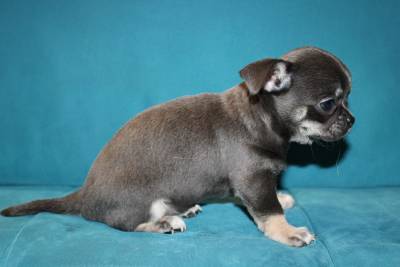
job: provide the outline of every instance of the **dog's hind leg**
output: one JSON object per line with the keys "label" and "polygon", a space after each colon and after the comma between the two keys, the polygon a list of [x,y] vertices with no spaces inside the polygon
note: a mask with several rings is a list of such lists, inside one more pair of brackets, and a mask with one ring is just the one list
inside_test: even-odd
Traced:
{"label": "dog's hind leg", "polygon": [[163,233],[167,233],[182,232],[186,230],[186,225],[182,218],[177,214],[179,214],[176,209],[169,200],[165,199],[158,199],[152,202],[149,213],[150,221],[139,224],[135,229],[135,231]]}

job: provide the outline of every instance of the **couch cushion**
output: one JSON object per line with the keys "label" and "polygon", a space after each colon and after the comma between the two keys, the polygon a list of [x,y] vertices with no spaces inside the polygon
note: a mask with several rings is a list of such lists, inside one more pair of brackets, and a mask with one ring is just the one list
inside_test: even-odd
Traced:
{"label": "couch cushion", "polygon": [[[179,266],[183,265],[200,266],[342,266],[395,266],[400,264],[400,257],[397,252],[400,247],[398,220],[395,215],[400,209],[400,204],[397,196],[400,192],[400,188],[384,188],[372,190],[292,189],[298,204],[287,212],[288,221],[295,225],[308,227],[317,234],[317,241],[305,248],[291,248],[265,238],[243,211],[233,204],[208,204],[203,207],[203,212],[195,218],[186,220],[188,231],[184,233],[165,235],[145,233],[130,233],[118,231],[99,223],[89,222],[79,217],[44,213],[33,216],[10,218],[0,217],[0,266],[63,266],[67,265],[160,266]],[[16,203],[38,198],[59,196],[70,192],[74,188],[32,187],[0,187],[0,208]]]}
{"label": "couch cushion", "polygon": [[400,187],[388,187],[384,188],[350,190],[342,189],[295,189],[291,191],[297,201],[297,205],[310,220],[312,227],[318,236],[318,240],[324,243],[330,254],[335,266],[360,266],[367,267],[400,266]]}
{"label": "couch cushion", "polygon": [[[4,265],[32,266],[89,265],[97,265],[178,266],[189,264],[193,266],[204,266],[208,264],[220,266],[264,266],[270,264],[274,266],[330,266],[330,258],[322,242],[317,242],[308,247],[301,249],[288,247],[267,239],[259,232],[254,224],[241,209],[232,204],[210,204],[203,207],[203,212],[195,218],[186,220],[188,228],[188,232],[171,235],[167,235],[144,233],[131,233],[118,231],[99,223],[89,222],[79,217],[43,213],[33,216],[10,218],[0,217],[1,234],[0,238],[1,260]],[[69,192],[73,188],[11,187],[0,187],[0,208],[23,201],[44,197],[51,197]],[[296,207],[288,212],[289,219],[293,224],[310,226],[307,219],[302,210]]]}

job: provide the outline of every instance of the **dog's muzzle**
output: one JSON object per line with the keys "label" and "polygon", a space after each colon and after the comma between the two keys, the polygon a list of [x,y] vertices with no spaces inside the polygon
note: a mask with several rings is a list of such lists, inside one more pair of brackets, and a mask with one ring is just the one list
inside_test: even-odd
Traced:
{"label": "dog's muzzle", "polygon": [[342,105],[341,109],[338,111],[339,113],[336,120],[328,129],[328,135],[325,139],[327,140],[325,141],[335,141],[340,139],[344,137],[351,129],[355,122],[355,118],[354,117],[347,108],[343,105]]}

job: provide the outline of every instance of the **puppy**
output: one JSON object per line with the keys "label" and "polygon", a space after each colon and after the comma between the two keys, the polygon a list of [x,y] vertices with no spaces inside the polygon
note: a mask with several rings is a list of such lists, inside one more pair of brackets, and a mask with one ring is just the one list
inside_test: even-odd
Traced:
{"label": "puppy", "polygon": [[34,201],[5,209],[0,213],[5,216],[15,216],[47,212],[64,213],[80,215],[87,219],[105,223],[112,227],[126,231],[142,231],[163,233],[187,230],[182,217],[194,216],[201,209],[197,204],[210,198],[235,196],[241,199],[260,230],[273,240],[295,247],[308,245],[315,238],[306,227],[293,227],[285,219],[283,207],[290,207],[294,201],[289,195],[277,194],[277,178],[286,166],[286,158],[290,141],[309,145],[315,140],[334,141],[344,137],[355,121],[347,106],[347,98],[350,92],[351,78],[349,70],[338,58],[323,50],[311,46],[290,51],[280,59],[265,59],[249,64],[239,72],[244,82],[220,94],[204,94],[181,98],[149,109],[138,115],[119,130],[94,161],[84,185],[76,192],[61,198]]}

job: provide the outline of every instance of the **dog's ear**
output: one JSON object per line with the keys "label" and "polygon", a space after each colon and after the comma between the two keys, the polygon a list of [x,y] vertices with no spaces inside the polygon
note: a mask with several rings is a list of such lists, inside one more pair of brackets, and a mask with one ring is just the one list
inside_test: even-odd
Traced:
{"label": "dog's ear", "polygon": [[291,84],[291,69],[292,63],[283,60],[275,59],[264,59],[250,64],[245,67],[239,72],[241,77],[245,82],[248,88],[251,95],[254,95],[259,93],[261,89],[263,89],[269,92],[276,92],[288,89]]}

